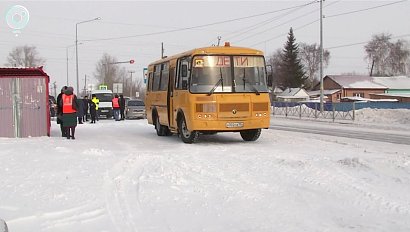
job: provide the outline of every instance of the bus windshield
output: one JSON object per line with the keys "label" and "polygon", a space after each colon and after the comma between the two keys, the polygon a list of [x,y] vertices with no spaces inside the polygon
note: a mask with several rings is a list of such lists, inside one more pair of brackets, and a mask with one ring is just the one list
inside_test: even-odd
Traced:
{"label": "bus windshield", "polygon": [[208,93],[209,95],[214,93],[239,92],[254,92],[258,94],[261,92],[267,92],[266,75],[264,58],[260,56],[194,56],[192,74],[190,85],[190,91],[193,93]]}

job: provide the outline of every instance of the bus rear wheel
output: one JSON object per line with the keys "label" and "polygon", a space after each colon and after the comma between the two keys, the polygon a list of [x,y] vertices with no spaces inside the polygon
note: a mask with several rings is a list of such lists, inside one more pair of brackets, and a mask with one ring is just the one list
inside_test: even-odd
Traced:
{"label": "bus rear wheel", "polygon": [[160,124],[159,118],[160,117],[156,116],[155,125],[156,132],[158,136],[167,136],[172,135],[172,134],[169,129],[169,128]]}
{"label": "bus rear wheel", "polygon": [[184,117],[182,117],[178,122],[178,130],[182,140],[185,143],[191,144],[195,142],[198,138],[199,134],[199,132],[195,131],[189,131],[187,127],[186,122]]}
{"label": "bus rear wheel", "polygon": [[243,140],[246,141],[255,141],[259,138],[261,133],[261,129],[249,129],[251,130],[246,130],[240,131],[240,134]]}

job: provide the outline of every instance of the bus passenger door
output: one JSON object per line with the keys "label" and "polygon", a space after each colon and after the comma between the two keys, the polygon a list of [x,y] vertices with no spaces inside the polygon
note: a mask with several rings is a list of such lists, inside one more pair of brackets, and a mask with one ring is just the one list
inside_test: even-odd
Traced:
{"label": "bus passenger door", "polygon": [[170,128],[176,127],[175,123],[174,122],[174,117],[173,108],[174,110],[173,100],[175,76],[175,66],[171,66],[169,70],[170,73],[169,74],[168,91],[167,96],[167,106],[168,120],[168,124]]}
{"label": "bus passenger door", "polygon": [[190,57],[183,57],[178,59],[176,64],[175,71],[174,79],[175,79],[174,83],[174,87],[172,101],[173,108],[172,111],[173,118],[172,119],[173,127],[177,129],[177,122],[176,122],[178,110],[181,109],[185,110],[187,102],[188,84],[188,79],[190,75]]}

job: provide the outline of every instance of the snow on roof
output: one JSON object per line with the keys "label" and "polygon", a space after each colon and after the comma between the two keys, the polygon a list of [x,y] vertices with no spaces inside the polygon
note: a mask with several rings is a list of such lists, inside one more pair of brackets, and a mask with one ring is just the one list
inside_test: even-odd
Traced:
{"label": "snow on roof", "polygon": [[278,94],[278,96],[285,97],[291,96],[300,97],[307,97],[310,95],[304,89],[300,88],[288,88],[283,91],[283,92]]}
{"label": "snow on roof", "polygon": [[[335,89],[333,90],[323,90],[323,94],[326,95],[331,95],[342,90],[338,89]],[[311,96],[321,95],[320,94],[320,90],[315,90],[317,91],[310,91],[307,93]]]}
{"label": "snow on roof", "polygon": [[390,89],[410,89],[410,77],[404,76],[393,76],[391,77],[372,77],[374,82],[378,84],[382,85]]}
{"label": "snow on roof", "polygon": [[387,87],[383,85],[374,82],[372,77],[368,76],[358,76],[338,75],[328,75],[327,77],[331,78],[333,80],[343,87],[344,88],[352,88],[359,89],[357,88],[368,89],[387,89]]}

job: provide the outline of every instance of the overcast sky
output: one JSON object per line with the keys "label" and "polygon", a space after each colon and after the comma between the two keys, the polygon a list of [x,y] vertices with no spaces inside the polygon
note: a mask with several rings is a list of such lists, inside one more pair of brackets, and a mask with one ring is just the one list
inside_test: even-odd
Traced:
{"label": "overcast sky", "polygon": [[[164,44],[166,56],[199,47],[209,46],[217,43],[217,37],[222,36],[221,43],[229,40],[233,46],[251,47],[262,50],[268,55],[278,48],[283,48],[289,28],[293,27],[297,42],[319,43],[319,3],[307,4],[313,1],[194,1],[151,1],[147,2],[139,1],[0,1],[0,66],[6,63],[6,57],[14,46],[35,45],[42,58],[46,59],[45,71],[51,76],[51,82],[56,81],[58,88],[66,84],[66,48],[75,43],[75,23],[99,17],[103,19],[78,25],[79,57],[80,88],[84,87],[84,75],[92,77],[98,60],[105,52],[115,57],[120,61],[135,59],[135,64],[120,64],[125,68],[136,72],[137,78],[141,78],[143,67],[160,58],[162,41]],[[329,49],[331,56],[329,67],[325,70],[325,74],[338,74],[352,72],[368,74],[367,64],[364,60],[364,42],[369,41],[373,34],[390,33],[398,39],[410,40],[410,1],[362,1],[328,0],[324,2],[324,47]],[[31,15],[26,27],[16,36],[6,22],[6,12],[15,4],[25,6]],[[75,50],[73,46],[68,49],[69,65],[69,85],[76,86],[75,58]],[[212,23],[236,19],[222,24]],[[176,30],[189,27],[197,27],[187,30]],[[205,24],[214,24],[208,26],[198,27]],[[354,11],[359,11],[355,13],[345,14]],[[157,33],[153,35],[145,34]]]}

